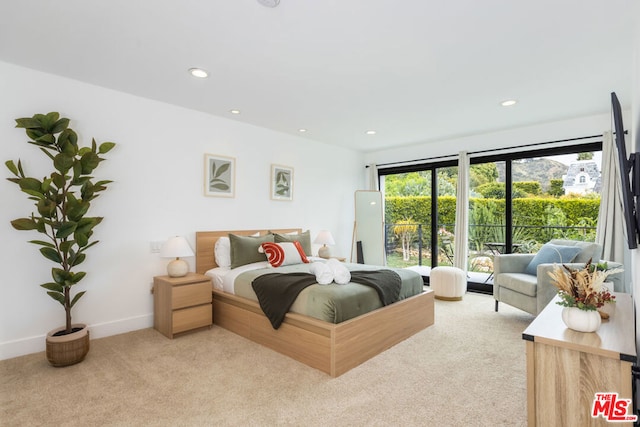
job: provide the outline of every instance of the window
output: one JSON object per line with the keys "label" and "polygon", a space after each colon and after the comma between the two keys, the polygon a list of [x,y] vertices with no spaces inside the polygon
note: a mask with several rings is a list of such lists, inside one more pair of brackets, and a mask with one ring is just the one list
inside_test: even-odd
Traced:
{"label": "window", "polygon": [[[498,253],[535,252],[544,243],[553,238],[565,238],[590,241],[595,240],[595,228],[599,207],[601,142],[576,146],[471,158],[470,176],[468,272],[470,289],[488,292],[492,290],[493,257]],[[392,266],[414,266],[426,277],[433,266],[453,264],[457,173],[457,161],[453,161],[385,169],[379,167],[380,187],[385,198],[386,247],[388,264]]]}

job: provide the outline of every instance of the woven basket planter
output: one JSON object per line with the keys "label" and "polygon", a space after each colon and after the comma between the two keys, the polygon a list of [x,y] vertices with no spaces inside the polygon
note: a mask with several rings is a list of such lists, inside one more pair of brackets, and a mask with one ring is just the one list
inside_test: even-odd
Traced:
{"label": "woven basket planter", "polygon": [[66,329],[63,327],[57,328],[48,333],[46,339],[46,355],[47,359],[52,366],[59,367],[72,365],[80,362],[84,359],[90,348],[90,343],[89,330],[85,324],[73,324],[72,327],[75,331],[70,334],[56,336],[55,334]]}

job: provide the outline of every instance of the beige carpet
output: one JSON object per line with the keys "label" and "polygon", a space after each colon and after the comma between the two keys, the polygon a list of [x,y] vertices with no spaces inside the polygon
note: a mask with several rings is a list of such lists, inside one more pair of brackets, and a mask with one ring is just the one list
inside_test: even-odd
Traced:
{"label": "beige carpet", "polygon": [[169,340],[152,328],[92,341],[92,348],[84,362],[70,367],[57,368],[49,367],[42,352],[0,362],[0,426],[7,426],[248,426],[292,425],[303,426],[522,426],[526,425],[525,346],[520,334],[533,319],[530,315],[502,304],[499,313],[494,313],[492,296],[468,293],[462,302],[436,301],[436,324],[336,379],[217,327]]}

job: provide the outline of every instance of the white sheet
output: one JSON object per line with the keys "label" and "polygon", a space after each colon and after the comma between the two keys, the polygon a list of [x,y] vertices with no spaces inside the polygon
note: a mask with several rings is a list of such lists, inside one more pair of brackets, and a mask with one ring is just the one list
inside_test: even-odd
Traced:
{"label": "white sheet", "polygon": [[229,268],[219,267],[209,270],[204,274],[213,278],[213,284],[215,288],[231,294],[235,294],[234,286],[235,278],[240,274],[246,271],[270,267],[269,261],[263,261],[261,262],[253,263],[241,266],[233,269]]}
{"label": "white sheet", "polygon": [[[264,268],[272,268],[268,261],[264,261],[262,262],[252,263],[232,269],[229,267],[217,267],[206,272],[205,275],[206,275],[212,278],[214,288],[228,293],[235,294],[234,284],[237,276],[244,272]],[[321,258],[315,257],[307,257],[311,262],[319,260],[326,261]]]}

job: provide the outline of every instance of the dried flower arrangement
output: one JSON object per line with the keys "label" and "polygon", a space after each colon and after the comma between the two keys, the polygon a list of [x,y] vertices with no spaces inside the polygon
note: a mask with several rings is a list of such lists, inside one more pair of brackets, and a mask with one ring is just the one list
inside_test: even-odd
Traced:
{"label": "dried flower arrangement", "polygon": [[576,307],[582,310],[591,311],[603,307],[605,303],[615,303],[615,297],[603,284],[609,275],[618,273],[624,270],[620,268],[609,269],[606,263],[593,264],[590,259],[583,268],[577,269],[573,269],[565,265],[557,266],[548,274],[552,278],[555,286],[559,289],[558,293],[561,299],[557,304],[566,307]]}

